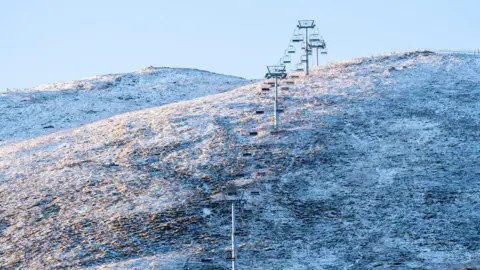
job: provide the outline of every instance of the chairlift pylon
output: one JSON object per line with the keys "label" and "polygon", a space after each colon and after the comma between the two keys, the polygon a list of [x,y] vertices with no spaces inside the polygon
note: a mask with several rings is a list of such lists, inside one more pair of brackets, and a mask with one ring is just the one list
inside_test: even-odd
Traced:
{"label": "chairlift pylon", "polygon": [[235,186],[228,186],[226,189],[227,195],[230,196],[236,196],[237,194],[237,190]]}
{"label": "chairlift pylon", "polygon": [[316,48],[320,48],[325,49],[326,47],[325,41],[322,38],[320,41],[310,42],[310,47]]}
{"label": "chairlift pylon", "polygon": [[312,32],[309,37],[309,42],[311,47],[321,48],[325,48],[325,46],[326,46],[322,36],[321,36],[319,31],[318,28],[314,28],[312,31]]}

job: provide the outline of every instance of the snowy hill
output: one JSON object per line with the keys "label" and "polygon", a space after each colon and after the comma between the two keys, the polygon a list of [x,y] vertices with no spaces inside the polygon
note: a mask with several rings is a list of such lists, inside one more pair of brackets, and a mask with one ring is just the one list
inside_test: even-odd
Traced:
{"label": "snowy hill", "polygon": [[309,77],[300,76],[291,86],[282,80],[281,103],[284,111],[281,115],[281,132],[271,134],[272,91],[261,91],[262,83],[251,84],[232,91],[120,115],[72,129],[0,147],[0,248],[0,267],[37,268],[59,267],[125,269],[222,269],[231,263],[224,259],[230,245],[230,224],[229,207],[222,199],[220,190],[228,183],[234,183],[244,190],[246,202],[238,207],[238,224],[239,268],[249,269],[458,269],[464,266],[479,267],[480,237],[480,149],[479,138],[480,58],[464,55],[444,55],[427,52],[410,52],[352,60],[314,69]]}
{"label": "snowy hill", "polygon": [[121,113],[152,107],[227,91],[248,83],[245,79],[192,69],[166,68],[149,67],[133,73],[97,76],[71,82],[50,84],[27,89],[0,92],[0,145],[55,132],[59,130],[76,127]]}

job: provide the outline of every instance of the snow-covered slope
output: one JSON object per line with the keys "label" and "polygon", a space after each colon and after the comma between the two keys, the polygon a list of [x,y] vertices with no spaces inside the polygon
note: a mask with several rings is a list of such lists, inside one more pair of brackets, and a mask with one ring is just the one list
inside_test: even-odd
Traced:
{"label": "snow-covered slope", "polygon": [[218,93],[224,92],[249,83],[249,81],[237,77],[222,75],[195,69],[163,68],[149,67],[133,73],[97,76],[71,82],[44,85],[29,89],[17,90],[0,92],[0,145],[55,132],[59,130],[75,127],[112,116],[121,113],[147,108]]}
{"label": "snow-covered slope", "polygon": [[0,266],[25,268],[76,267],[132,269],[221,269],[231,263],[224,258],[229,247],[230,209],[222,200],[220,191],[227,183],[234,183],[244,190],[245,204],[238,205],[239,253],[238,264],[243,269],[457,269],[463,266],[478,267],[480,247],[480,153],[479,134],[480,59],[464,55],[442,55],[425,52],[411,52],[348,61],[314,69],[309,77],[300,76],[288,90],[281,90],[281,132],[271,134],[272,92],[261,91],[261,83],[244,86],[230,92],[124,114],[76,128],[6,146],[0,147]]}

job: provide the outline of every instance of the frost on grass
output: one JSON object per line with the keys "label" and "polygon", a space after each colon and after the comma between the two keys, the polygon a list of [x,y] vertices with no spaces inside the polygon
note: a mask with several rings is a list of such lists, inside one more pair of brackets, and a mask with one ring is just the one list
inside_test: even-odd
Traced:
{"label": "frost on grass", "polygon": [[76,127],[122,113],[153,107],[228,91],[249,83],[246,79],[193,69],[163,68],[149,67],[133,73],[95,76],[75,81],[43,85],[28,89],[22,89],[0,92],[0,145],[3,145],[65,129]]}
{"label": "frost on grass", "polygon": [[[230,92],[119,115],[77,128],[0,147],[0,250],[0,266],[24,268],[65,267],[111,269],[213,269],[230,265],[225,259],[230,247],[230,208],[222,199],[220,190],[226,183],[235,183],[245,191],[247,202],[237,208],[239,263],[244,269],[453,269],[478,266],[480,246],[479,181],[480,136],[479,132],[480,62],[478,58],[464,55],[444,55],[427,52],[408,52],[343,62],[313,69],[311,76],[298,78],[290,89],[282,92],[281,132],[271,135],[272,95],[261,90],[262,83],[247,85]],[[255,197],[248,192],[253,190],[260,192]],[[260,108],[265,114],[254,114]]]}

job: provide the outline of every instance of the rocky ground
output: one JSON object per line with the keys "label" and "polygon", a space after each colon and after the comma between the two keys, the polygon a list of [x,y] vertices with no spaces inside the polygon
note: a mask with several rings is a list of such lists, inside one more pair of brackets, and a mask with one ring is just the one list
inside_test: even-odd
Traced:
{"label": "rocky ground", "polygon": [[262,82],[241,87],[230,92],[119,115],[73,129],[0,147],[0,247],[0,264],[1,268],[224,269],[232,263],[226,259],[230,246],[230,207],[221,191],[226,185],[235,184],[243,194],[242,201],[237,203],[239,269],[455,269],[480,266],[480,195],[480,132],[479,128],[480,58],[468,55],[446,55],[428,52],[408,52],[336,63],[314,69],[309,77],[293,73],[281,83],[281,107],[280,132],[272,133],[272,91],[262,91]]}

